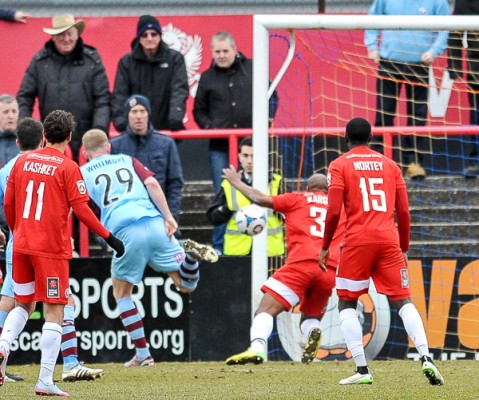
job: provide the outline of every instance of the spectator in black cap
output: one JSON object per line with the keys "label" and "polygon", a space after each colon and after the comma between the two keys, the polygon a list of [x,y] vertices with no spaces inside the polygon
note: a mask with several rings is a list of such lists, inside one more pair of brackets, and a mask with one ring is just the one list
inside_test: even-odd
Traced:
{"label": "spectator in black cap", "polygon": [[111,154],[123,153],[136,158],[145,166],[156,174],[156,178],[159,182],[165,194],[170,210],[178,223],[181,205],[183,181],[182,169],[175,141],[170,137],[154,130],[151,120],[151,113],[152,109],[148,98],[142,95],[134,94],[127,99],[122,105],[122,111],[127,121],[127,127],[125,133],[111,140]]}
{"label": "spectator in black cap", "polygon": [[161,40],[162,32],[160,24],[157,18],[150,15],[143,15],[139,19],[135,38],[132,43],[132,50],[120,59],[117,70],[112,98],[112,115],[115,128],[121,132],[125,131],[128,122],[123,107],[127,98],[133,94],[141,94],[148,98],[151,103],[150,121],[157,130],[184,130],[183,120],[186,108],[186,102],[189,91],[186,68],[183,55],[179,52],[170,48]]}

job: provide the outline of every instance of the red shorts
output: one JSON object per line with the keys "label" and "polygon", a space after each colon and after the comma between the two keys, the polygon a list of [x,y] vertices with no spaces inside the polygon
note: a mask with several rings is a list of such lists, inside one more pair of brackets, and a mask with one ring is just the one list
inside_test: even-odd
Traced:
{"label": "red shorts", "polygon": [[269,294],[282,304],[288,311],[300,301],[300,311],[308,316],[319,317],[323,315],[333,288],[335,283],[335,269],[329,267],[327,272],[322,271],[317,260],[304,260],[289,264],[285,264],[270,277],[262,287],[262,291]]}
{"label": "red shorts", "polygon": [[387,296],[391,301],[408,298],[410,294],[408,272],[404,257],[399,245],[391,244],[370,244],[372,245],[350,246],[343,247],[336,277],[336,289],[339,298],[348,301],[352,301],[356,300],[363,294],[368,292],[369,286],[369,279],[372,278],[378,292]]}
{"label": "red shorts", "polygon": [[62,304],[67,304],[70,293],[69,284],[69,264],[68,260],[47,258],[21,253],[13,251],[12,268],[12,275],[14,283],[14,296],[16,300],[22,303],[29,303],[35,301],[40,301],[45,303]]}

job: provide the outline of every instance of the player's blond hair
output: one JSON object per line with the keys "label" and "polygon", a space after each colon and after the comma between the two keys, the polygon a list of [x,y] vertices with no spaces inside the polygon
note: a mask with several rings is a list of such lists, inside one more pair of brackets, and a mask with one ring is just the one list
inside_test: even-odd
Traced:
{"label": "player's blond hair", "polygon": [[92,129],[87,131],[84,135],[82,139],[82,143],[86,152],[94,152],[101,148],[102,148],[108,144],[108,139],[107,134],[103,131],[99,129]]}

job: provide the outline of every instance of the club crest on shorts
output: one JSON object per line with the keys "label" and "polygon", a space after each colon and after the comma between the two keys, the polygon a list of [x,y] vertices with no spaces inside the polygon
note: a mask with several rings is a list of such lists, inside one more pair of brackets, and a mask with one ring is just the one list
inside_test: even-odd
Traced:
{"label": "club crest on shorts", "polygon": [[408,270],[406,269],[402,269],[400,270],[401,276],[401,286],[404,288],[408,288],[409,286]]}
{"label": "club crest on shorts", "polygon": [[59,298],[59,278],[57,277],[47,277],[47,298]]}

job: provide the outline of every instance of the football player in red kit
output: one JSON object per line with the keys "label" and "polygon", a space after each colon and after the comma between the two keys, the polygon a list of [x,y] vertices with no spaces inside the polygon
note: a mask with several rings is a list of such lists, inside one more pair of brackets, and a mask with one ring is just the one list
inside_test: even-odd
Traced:
{"label": "football player in red kit", "polygon": [[287,262],[262,285],[263,296],[252,323],[250,347],[246,351],[232,356],[225,361],[229,365],[252,363],[259,364],[265,360],[267,340],[273,329],[273,319],[280,313],[291,309],[300,302],[301,319],[300,326],[303,337],[308,338],[302,354],[302,363],[308,363],[313,360],[319,347],[321,334],[320,323],[333,288],[337,262],[338,262],[342,236],[341,227],[338,231],[332,249],[332,253],[329,263],[321,270],[318,265],[319,251],[321,247],[328,204],[327,185],[326,175],[314,174],[308,180],[305,192],[292,192],[276,196],[268,196],[242,182],[240,174],[231,167],[224,170],[224,177],[229,180],[234,187],[239,190],[253,202],[259,205],[270,208],[277,212],[282,213],[285,217],[288,254]]}
{"label": "football player in red kit", "polygon": [[40,342],[41,354],[40,375],[34,391],[39,395],[69,396],[57,387],[53,381],[53,374],[61,343],[63,312],[69,296],[69,260],[72,256],[72,249],[68,221],[70,210],[94,232],[106,240],[116,252],[116,257],[121,257],[124,251],[123,243],[108,231],[99,221],[89,207],[89,198],[81,172],[77,164],[63,154],[75,128],[74,116],[68,112],[58,110],[50,113],[44,121],[44,135],[47,145],[42,149],[33,151],[19,157],[10,173],[4,203],[6,219],[15,239],[13,245],[12,275],[14,284],[14,294],[17,305],[6,318],[0,340],[0,386],[3,385],[7,360],[11,344],[23,329],[37,301],[43,302],[45,309],[45,321]]}
{"label": "football player in red kit", "polygon": [[[357,369],[355,374],[340,381],[340,385],[353,384],[371,384],[374,380],[368,368],[362,341],[362,329],[356,310],[358,298],[369,290],[369,283],[372,278],[379,293],[385,294],[397,310],[404,323],[405,328],[421,357],[422,371],[432,385],[440,385],[445,381],[430,358],[426,333],[419,313],[410,298],[410,294],[407,265],[407,253],[409,249],[410,219],[407,188],[399,167],[394,161],[371,149],[368,145],[372,137],[370,123],[362,118],[354,118],[347,124],[345,138],[350,150],[330,163],[328,178],[329,184],[329,205],[320,259],[321,266],[327,265],[331,253],[330,249],[343,206],[346,217],[344,241],[336,278],[336,288],[339,299],[338,305],[342,331],[348,348],[356,364]],[[395,213],[397,217],[397,228],[395,221]]]}

